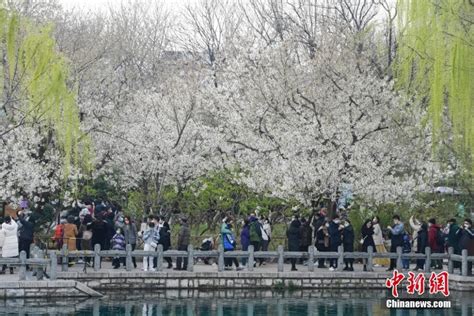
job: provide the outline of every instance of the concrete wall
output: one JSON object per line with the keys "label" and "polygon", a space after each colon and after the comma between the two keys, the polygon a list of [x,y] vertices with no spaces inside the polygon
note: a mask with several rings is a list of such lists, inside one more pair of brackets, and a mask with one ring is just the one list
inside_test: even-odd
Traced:
{"label": "concrete wall", "polygon": [[[227,272],[223,273],[211,272],[194,273],[184,272],[158,272],[154,273],[136,272],[117,272],[90,272],[86,274],[75,272],[59,272],[58,277],[62,280],[52,281],[8,281],[0,283],[0,298],[16,298],[23,297],[27,298],[56,297],[100,297],[102,292],[115,291],[124,291],[130,293],[130,290],[139,289],[149,289],[155,293],[160,291],[170,293],[174,291],[189,290],[238,290],[247,291],[251,289],[283,289],[296,290],[309,289],[313,290],[318,289],[324,290],[329,289],[345,290],[350,289],[364,290],[373,289],[385,290],[386,273],[363,273],[359,272],[347,273],[326,273],[322,275],[306,272],[261,273],[251,272]],[[474,292],[474,278],[451,275],[449,281],[449,287],[451,291],[457,291]],[[406,285],[406,279],[400,288],[401,291]],[[428,274],[426,280],[430,279]]]}
{"label": "concrete wall", "polygon": [[[204,272],[200,273],[176,272],[157,272],[153,273],[137,272],[91,272],[86,274],[71,272],[59,272],[58,278],[76,280],[98,291],[108,291],[132,289],[152,289],[156,290],[177,289],[273,289],[277,288],[312,289],[385,289],[386,273],[363,273],[359,272],[347,273],[326,273],[322,275],[306,272],[261,273],[235,272],[216,273]],[[469,278],[454,275],[450,277],[450,290],[469,291],[474,291],[474,278]],[[429,280],[429,275],[425,278]]]}
{"label": "concrete wall", "polygon": [[60,297],[99,297],[101,294],[89,288],[85,285],[73,280],[63,280],[59,281],[8,281],[0,283],[0,299],[5,298],[23,298],[25,297],[29,298]]}

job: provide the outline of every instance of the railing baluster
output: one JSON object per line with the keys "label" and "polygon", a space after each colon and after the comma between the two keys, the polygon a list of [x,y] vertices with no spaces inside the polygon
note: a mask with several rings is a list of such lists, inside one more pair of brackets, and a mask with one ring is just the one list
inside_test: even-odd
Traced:
{"label": "railing baluster", "polygon": [[219,245],[218,248],[219,257],[218,258],[218,272],[220,272],[224,271],[224,249],[222,245]]}
{"label": "railing baluster", "polygon": [[343,247],[341,244],[338,248],[338,262],[337,271],[343,271],[344,257],[344,252]]}
{"label": "railing baluster", "polygon": [[131,271],[132,269],[132,253],[131,255],[132,248],[131,244],[127,244],[126,247],[126,263],[125,261],[126,267],[126,271]]}
{"label": "railing baluster", "polygon": [[[157,271],[162,271],[163,269],[163,246],[162,244],[158,244],[157,251]],[[189,266],[189,263],[188,264]]]}
{"label": "railing baluster", "polygon": [[402,270],[403,266],[402,261],[402,246],[401,248],[400,246],[396,248],[397,257],[396,260],[396,267],[398,270]]}
{"label": "railing baluster", "polygon": [[448,271],[449,273],[453,273],[454,269],[454,263],[452,259],[452,255],[454,254],[454,249],[453,247],[449,247],[448,250],[448,256],[449,254],[448,263]]}
{"label": "railing baluster", "polygon": [[188,262],[187,271],[189,272],[193,272],[194,260],[194,254],[193,256],[194,250],[192,244],[188,245],[187,254],[188,258]]}
{"label": "railing baluster", "polygon": [[[35,268],[37,280],[42,280],[44,275],[44,270],[43,265],[38,265],[36,269]],[[40,259],[44,259],[44,253],[39,247],[35,246],[36,250],[36,257]]]}
{"label": "railing baluster", "polygon": [[311,244],[308,248],[308,251],[309,257],[307,262],[308,266],[308,270],[309,272],[313,272],[314,270],[314,257],[315,247],[312,245]]}
{"label": "railing baluster", "polygon": [[19,276],[19,280],[21,281],[26,280],[26,253],[24,250],[20,252],[20,259]]}
{"label": "railing baluster", "polygon": [[277,249],[278,253],[278,262],[277,271],[279,272],[283,272],[284,270],[284,247],[281,245],[279,245]]}
{"label": "railing baluster", "polygon": [[424,271],[425,273],[429,273],[431,270],[431,249],[430,247],[426,247],[425,249],[425,253],[426,257]]}
{"label": "railing baluster", "polygon": [[63,244],[61,251],[62,261],[62,271],[67,272],[68,270],[69,260],[68,255],[68,251],[67,244]]}
{"label": "railing baluster", "polygon": [[367,267],[367,271],[371,272],[374,271],[373,266],[373,248],[372,246],[368,246],[367,250],[368,252]]}
{"label": "railing baluster", "polygon": [[50,280],[56,280],[57,278],[57,256],[55,250],[53,250],[50,254]]}
{"label": "railing baluster", "polygon": [[253,245],[249,245],[248,250],[249,254],[248,261],[248,271],[253,271],[254,266],[255,262],[254,257],[254,247]]}
{"label": "railing baluster", "polygon": [[468,274],[468,251],[467,249],[463,249],[462,251],[461,272],[462,276],[467,276]]}
{"label": "railing baluster", "polygon": [[99,271],[101,263],[100,252],[101,248],[100,244],[95,244],[94,249],[94,271]]}

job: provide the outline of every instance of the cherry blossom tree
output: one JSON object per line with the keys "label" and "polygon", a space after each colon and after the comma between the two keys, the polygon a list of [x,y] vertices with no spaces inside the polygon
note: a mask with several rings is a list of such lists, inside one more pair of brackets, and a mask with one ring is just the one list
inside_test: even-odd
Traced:
{"label": "cherry blossom tree", "polygon": [[396,92],[389,80],[380,77],[371,64],[369,53],[362,45],[360,50],[353,49],[353,38],[332,38],[314,51],[301,46],[301,38],[290,32],[269,45],[269,41],[263,41],[262,45],[243,49],[225,70],[224,87],[214,93],[218,101],[216,108],[227,145],[225,151],[232,154],[234,161],[251,171],[245,181],[253,188],[279,196],[286,197],[295,196],[307,204],[325,194],[335,198],[339,190],[349,185],[355,193],[364,198],[380,202],[411,198],[415,192],[422,190],[439,175],[436,164],[431,162],[430,137],[429,127],[420,124],[424,114],[419,106]]}

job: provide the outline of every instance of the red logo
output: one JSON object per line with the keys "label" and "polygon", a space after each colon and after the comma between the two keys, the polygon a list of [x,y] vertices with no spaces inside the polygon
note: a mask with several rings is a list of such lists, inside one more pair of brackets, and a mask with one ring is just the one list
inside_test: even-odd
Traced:
{"label": "red logo", "polygon": [[431,294],[435,294],[439,292],[441,292],[445,297],[449,296],[449,276],[448,272],[444,271],[437,274],[433,271],[429,279],[429,293]]}
{"label": "red logo", "polygon": [[419,274],[415,276],[416,275],[412,272],[408,272],[409,277],[408,278],[407,293],[409,294],[413,294],[417,291],[418,295],[422,295],[425,291],[425,277],[423,273],[419,273]]}
{"label": "red logo", "polygon": [[[449,273],[445,271],[438,273],[432,272],[429,279],[429,294],[435,294],[441,292],[445,297],[449,296]],[[425,291],[425,283],[426,279],[423,273],[416,274],[412,272],[408,272],[407,284],[406,288],[408,294],[415,294],[415,291],[418,295],[422,295]],[[392,297],[398,297],[398,287],[405,278],[404,274],[394,270],[391,278],[386,279],[385,285],[392,290]]]}
{"label": "red logo", "polygon": [[403,274],[404,273],[398,273],[398,270],[394,270],[393,273],[393,277],[389,279],[386,280],[386,287],[392,289],[392,296],[394,297],[398,297],[398,286],[405,277]]}

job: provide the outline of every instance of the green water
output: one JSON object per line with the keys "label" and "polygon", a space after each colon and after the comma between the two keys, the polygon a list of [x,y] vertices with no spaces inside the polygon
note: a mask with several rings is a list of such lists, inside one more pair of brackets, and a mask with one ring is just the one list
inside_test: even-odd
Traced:
{"label": "green water", "polygon": [[383,291],[302,291],[286,292],[248,291],[238,290],[215,292],[181,291],[154,292],[139,290],[135,290],[130,292],[110,293],[100,299],[71,300],[59,299],[55,300],[41,299],[23,299],[0,301],[0,315],[88,315],[127,316],[138,315],[142,316],[161,315],[185,316],[200,315],[232,316],[237,315],[269,315],[273,316],[288,315],[330,315],[339,316],[362,315],[450,315],[466,316],[474,314],[474,293],[452,293],[449,299],[452,305],[450,309],[426,310],[391,310],[385,307],[387,293]]}

